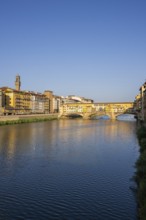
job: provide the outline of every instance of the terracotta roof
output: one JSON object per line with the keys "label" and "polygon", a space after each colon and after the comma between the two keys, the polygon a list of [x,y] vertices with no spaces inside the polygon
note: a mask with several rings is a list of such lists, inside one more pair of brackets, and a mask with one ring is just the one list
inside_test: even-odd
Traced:
{"label": "terracotta roof", "polygon": [[1,87],[0,90],[4,91],[9,90],[11,90],[17,93],[21,93],[26,94],[39,96],[46,97],[46,95],[41,93],[38,93],[27,91],[18,90],[7,87]]}

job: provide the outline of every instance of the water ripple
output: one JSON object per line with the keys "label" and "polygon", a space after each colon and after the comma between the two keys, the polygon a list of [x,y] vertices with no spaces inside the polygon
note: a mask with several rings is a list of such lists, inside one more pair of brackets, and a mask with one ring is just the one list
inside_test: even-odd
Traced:
{"label": "water ripple", "polygon": [[[40,123],[40,128],[34,125],[27,125],[12,126],[7,130],[5,127],[1,132],[0,146],[6,146],[0,149],[0,163],[1,161],[0,174],[1,178],[0,185],[0,219],[13,220],[51,220],[55,219],[60,220],[116,220],[136,220],[136,204],[134,196],[130,189],[130,179],[134,172],[134,165],[138,152],[136,155],[136,147],[133,152],[133,146],[137,146],[134,131],[134,123],[102,121],[98,122],[92,121],[59,121],[61,122]],[[7,141],[8,136],[12,141],[13,145]],[[11,151],[11,157],[6,153]]]}

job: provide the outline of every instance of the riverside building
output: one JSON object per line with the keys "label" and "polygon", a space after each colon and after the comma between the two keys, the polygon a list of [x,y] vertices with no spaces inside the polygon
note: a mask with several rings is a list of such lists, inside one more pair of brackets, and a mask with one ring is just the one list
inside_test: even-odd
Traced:
{"label": "riverside building", "polygon": [[21,85],[20,76],[18,75],[16,76],[15,85],[15,89],[10,88],[8,87],[4,87],[0,88],[0,115],[19,114],[32,114],[39,113],[37,114],[48,113],[53,113],[53,92],[51,91],[45,91],[44,94],[30,91],[21,91]]}
{"label": "riverside building", "polygon": [[140,121],[145,121],[146,123],[146,82],[140,87],[139,91],[141,92],[135,97],[134,106],[134,110],[136,111],[137,117]]}

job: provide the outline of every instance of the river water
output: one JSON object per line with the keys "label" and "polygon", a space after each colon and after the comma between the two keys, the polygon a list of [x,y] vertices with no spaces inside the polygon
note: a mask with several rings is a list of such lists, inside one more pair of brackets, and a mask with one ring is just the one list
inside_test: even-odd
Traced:
{"label": "river water", "polygon": [[136,122],[130,121],[94,120],[60,120],[27,124],[4,126],[0,126],[0,220],[32,220],[54,220],[52,219],[72,220],[137,220],[137,206],[135,196],[132,190],[134,183],[131,179],[135,171],[134,165],[139,155],[139,148],[135,132],[136,128]]}

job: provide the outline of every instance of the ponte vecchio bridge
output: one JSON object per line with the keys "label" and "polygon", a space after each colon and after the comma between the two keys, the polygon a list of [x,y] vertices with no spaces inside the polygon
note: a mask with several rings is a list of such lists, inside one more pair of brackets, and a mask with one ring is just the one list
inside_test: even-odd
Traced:
{"label": "ponte vecchio bridge", "polygon": [[106,115],[110,117],[112,119],[116,119],[119,115],[126,114],[134,114],[133,103],[134,102],[112,102],[110,103],[71,103],[63,104],[60,110],[60,116],[63,117],[81,116],[82,117],[85,119],[89,119],[95,116],[101,116]]}

